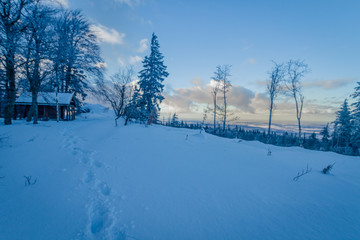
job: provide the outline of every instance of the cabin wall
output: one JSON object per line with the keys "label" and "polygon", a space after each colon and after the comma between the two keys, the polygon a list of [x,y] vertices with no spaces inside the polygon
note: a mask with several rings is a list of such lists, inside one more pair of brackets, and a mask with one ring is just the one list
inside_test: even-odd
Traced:
{"label": "cabin wall", "polygon": [[[39,120],[47,121],[48,120],[57,120],[57,113],[56,106],[40,105],[38,107],[38,116]],[[60,120],[65,121],[75,120],[75,106],[70,105],[68,106],[59,106]],[[28,114],[30,109],[30,105],[23,105],[17,104],[15,107],[15,118],[18,119],[24,119],[26,118]]]}

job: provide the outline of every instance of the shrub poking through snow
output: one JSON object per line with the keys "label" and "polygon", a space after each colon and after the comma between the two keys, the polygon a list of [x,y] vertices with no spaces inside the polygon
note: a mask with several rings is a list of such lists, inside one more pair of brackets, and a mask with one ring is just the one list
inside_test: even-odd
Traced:
{"label": "shrub poking through snow", "polygon": [[293,181],[298,181],[299,178],[306,174],[310,173],[312,171],[311,167],[309,170],[308,164],[305,170],[304,168],[301,172],[298,172],[297,177],[296,175],[293,179]]}
{"label": "shrub poking through snow", "polygon": [[268,150],[267,155],[270,156],[272,155],[272,152],[270,148],[268,148]]}
{"label": "shrub poking through snow", "polygon": [[33,185],[37,182],[37,178],[34,180],[33,181],[31,180],[32,176],[24,176],[25,180],[25,186],[28,186]]}
{"label": "shrub poking through snow", "polygon": [[326,167],[322,170],[323,174],[327,174],[330,173],[330,172],[335,164],[334,162],[333,164],[331,164]]}

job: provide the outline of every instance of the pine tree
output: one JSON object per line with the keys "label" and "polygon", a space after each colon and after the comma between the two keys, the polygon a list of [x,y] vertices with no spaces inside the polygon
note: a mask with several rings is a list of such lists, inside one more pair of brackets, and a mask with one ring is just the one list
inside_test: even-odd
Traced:
{"label": "pine tree", "polygon": [[355,92],[350,96],[356,101],[351,105],[354,109],[352,111],[352,117],[354,121],[354,129],[353,134],[351,139],[351,143],[353,147],[354,152],[357,154],[359,154],[358,148],[359,150],[360,146],[360,82],[357,82],[358,85],[359,86],[355,87]]}
{"label": "pine tree", "polygon": [[329,140],[330,136],[329,129],[329,123],[326,123],[328,124],[324,127],[320,133],[322,137],[321,138],[322,145],[324,149],[324,150],[328,150],[329,148]]}
{"label": "pine tree", "polygon": [[[318,144],[319,142],[316,136],[316,134],[314,131],[309,137],[306,142],[306,145],[304,141],[304,146],[305,146],[310,149],[318,149]],[[305,135],[304,138],[305,140]]]}
{"label": "pine tree", "polygon": [[174,113],[171,120],[171,126],[176,127],[179,125],[178,116],[176,113]]}
{"label": "pine tree", "polygon": [[334,121],[335,125],[335,134],[333,134],[337,136],[337,141],[336,146],[339,147],[344,147],[349,145],[349,141],[351,136],[351,117],[350,110],[348,104],[347,99],[345,99],[343,104],[340,109],[337,113],[336,116],[336,120]]}
{"label": "pine tree", "polygon": [[130,101],[125,108],[124,112],[125,120],[125,124],[126,126],[128,122],[132,120],[138,120],[142,122],[144,122],[146,120],[145,113],[145,104],[142,97],[141,96],[139,88],[135,87],[133,95]]}
{"label": "pine tree", "polygon": [[360,82],[357,82],[358,86],[356,87],[355,88],[355,92],[350,96],[356,101],[350,106],[354,107],[353,111],[352,112],[353,117],[357,119],[358,120],[360,120]]}
{"label": "pine tree", "polygon": [[151,52],[149,56],[146,56],[142,63],[143,63],[143,69],[139,73],[139,85],[142,99],[143,99],[147,121],[148,124],[155,123],[158,118],[158,114],[160,110],[159,104],[161,103],[164,98],[162,94],[164,86],[162,83],[169,74],[166,70],[167,68],[163,62],[163,57],[159,50],[159,45],[157,37],[153,32],[151,43]]}

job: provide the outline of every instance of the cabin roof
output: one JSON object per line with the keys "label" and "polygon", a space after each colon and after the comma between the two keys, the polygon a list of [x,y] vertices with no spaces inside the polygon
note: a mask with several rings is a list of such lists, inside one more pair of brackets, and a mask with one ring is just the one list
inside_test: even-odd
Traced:
{"label": "cabin roof", "polygon": [[[56,93],[54,92],[40,92],[38,93],[38,97],[37,99],[38,105],[56,105]],[[61,105],[70,105],[71,102],[74,96],[74,93],[58,93],[58,104]],[[19,96],[15,102],[15,104],[19,104],[30,105],[32,102],[32,94],[29,92],[24,92]]]}

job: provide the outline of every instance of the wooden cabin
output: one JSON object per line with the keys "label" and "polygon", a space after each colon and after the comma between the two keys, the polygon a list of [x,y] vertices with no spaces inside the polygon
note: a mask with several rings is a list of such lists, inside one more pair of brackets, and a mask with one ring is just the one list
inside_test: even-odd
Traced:
{"label": "wooden cabin", "polygon": [[[59,119],[64,121],[75,120],[75,112],[76,104],[73,93],[65,93],[45,92],[39,92],[37,100],[38,104],[38,118],[41,120],[57,119],[57,105],[59,109]],[[21,119],[26,118],[32,104],[32,96],[30,92],[25,92],[18,97],[15,103],[15,111],[14,115]]]}

